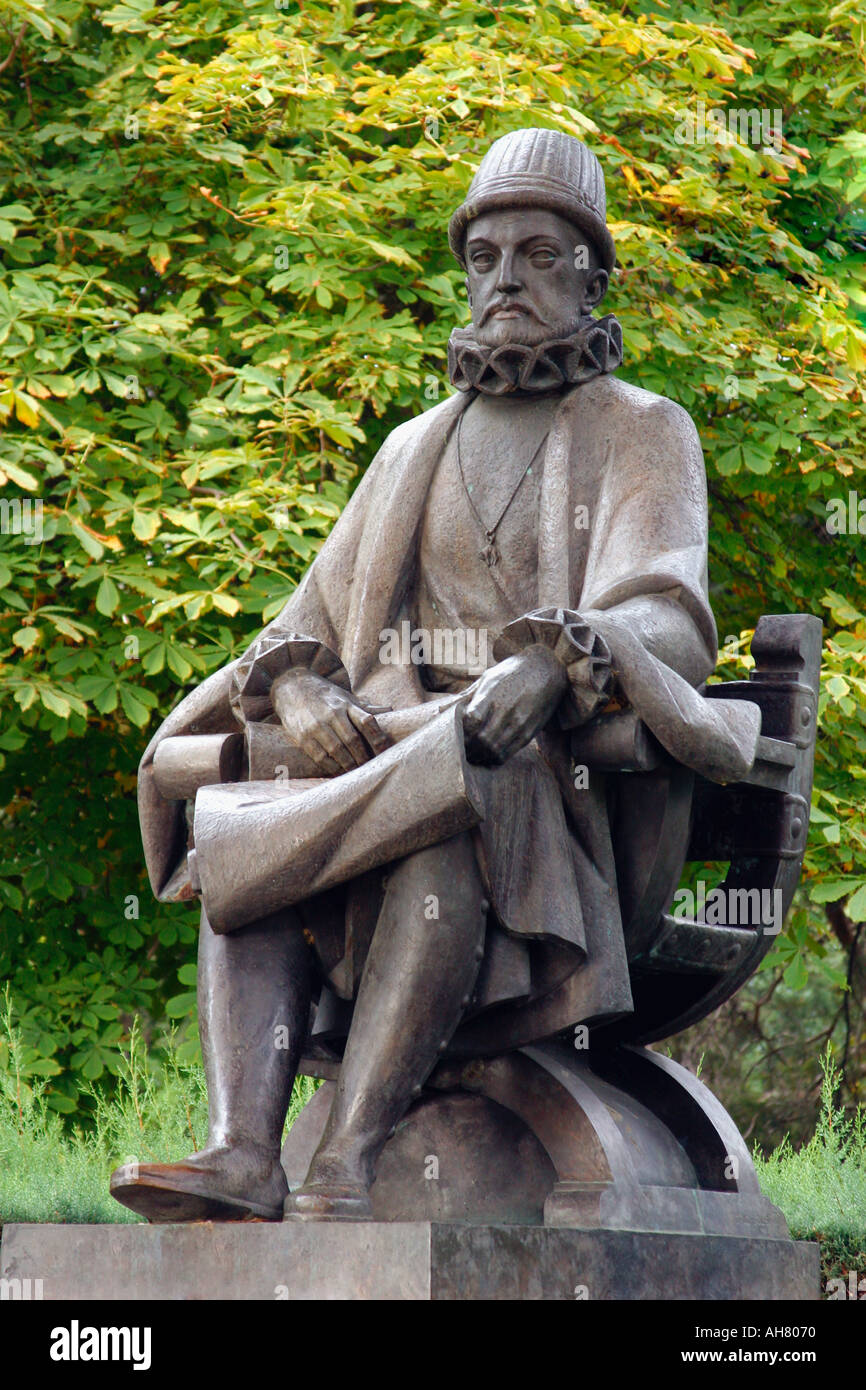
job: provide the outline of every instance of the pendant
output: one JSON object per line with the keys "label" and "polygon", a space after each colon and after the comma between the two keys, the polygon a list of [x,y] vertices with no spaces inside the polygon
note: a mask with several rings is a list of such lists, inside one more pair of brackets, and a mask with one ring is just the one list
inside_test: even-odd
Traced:
{"label": "pendant", "polygon": [[488,543],[481,553],[481,555],[488,567],[491,568],[499,562],[499,555],[495,543],[495,532],[486,532]]}

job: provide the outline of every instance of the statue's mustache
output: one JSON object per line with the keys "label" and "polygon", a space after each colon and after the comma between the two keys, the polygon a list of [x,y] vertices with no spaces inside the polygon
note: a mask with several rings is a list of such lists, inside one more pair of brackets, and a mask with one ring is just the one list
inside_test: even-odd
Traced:
{"label": "statue's mustache", "polygon": [[523,312],[538,320],[538,315],[530,305],[521,300],[510,299],[498,301],[488,306],[485,310],[482,316],[481,323],[484,324],[491,317],[499,311],[505,309],[515,309]]}

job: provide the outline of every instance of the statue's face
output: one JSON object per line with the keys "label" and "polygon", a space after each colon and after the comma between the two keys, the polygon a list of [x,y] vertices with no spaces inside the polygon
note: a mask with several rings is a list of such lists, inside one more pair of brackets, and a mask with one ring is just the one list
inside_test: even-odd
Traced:
{"label": "statue's face", "polygon": [[467,284],[476,339],[486,346],[498,346],[511,342],[534,345],[550,338],[566,336],[576,330],[580,317],[587,314],[602,300],[609,278],[587,236],[555,212],[533,209],[493,211],[480,216],[469,223],[465,249]]}

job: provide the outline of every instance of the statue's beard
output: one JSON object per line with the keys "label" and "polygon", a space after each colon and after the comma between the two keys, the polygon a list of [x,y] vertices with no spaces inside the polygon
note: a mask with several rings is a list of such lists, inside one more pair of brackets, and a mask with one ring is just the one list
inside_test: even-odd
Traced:
{"label": "statue's beard", "polygon": [[559,322],[543,323],[529,313],[524,313],[521,319],[503,319],[492,313],[476,325],[474,319],[471,327],[478,345],[492,349],[515,343],[522,346],[534,347],[543,342],[555,341],[569,337],[580,328],[581,314],[573,314]]}
{"label": "statue's beard", "polygon": [[498,345],[479,342],[473,327],[453,330],[448,345],[448,366],[451,383],[463,391],[475,390],[491,395],[554,390],[586,381],[597,375],[615,370],[622,362],[622,329],[612,314],[599,319],[586,314],[570,332],[535,343],[507,341]]}
{"label": "statue's beard", "polygon": [[537,347],[539,343],[557,342],[561,338],[568,338],[580,328],[582,317],[580,310],[569,309],[569,314],[558,321],[544,322],[521,304],[521,318],[502,318],[494,311],[471,325],[477,342],[483,347],[505,347],[510,342],[525,347]]}

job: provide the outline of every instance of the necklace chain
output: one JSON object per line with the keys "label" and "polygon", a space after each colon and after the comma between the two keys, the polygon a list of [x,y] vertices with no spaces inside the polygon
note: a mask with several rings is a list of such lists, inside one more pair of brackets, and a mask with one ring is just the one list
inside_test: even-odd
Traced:
{"label": "necklace chain", "polygon": [[467,486],[463,468],[460,446],[460,436],[464,412],[461,412],[457,422],[456,443],[457,465],[464,491],[472,511],[488,542],[480,554],[489,568],[499,563],[500,555],[496,545],[496,534],[516,496],[524,480],[545,444],[549,434],[549,428],[545,433],[529,463],[520,476],[497,520],[492,527],[488,528],[476,507],[471,495],[471,489]]}

